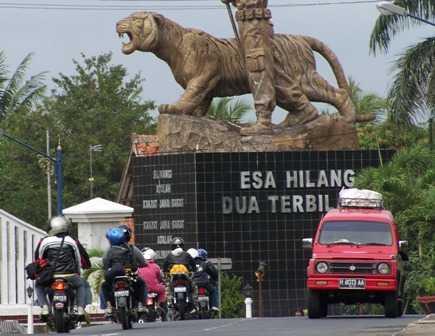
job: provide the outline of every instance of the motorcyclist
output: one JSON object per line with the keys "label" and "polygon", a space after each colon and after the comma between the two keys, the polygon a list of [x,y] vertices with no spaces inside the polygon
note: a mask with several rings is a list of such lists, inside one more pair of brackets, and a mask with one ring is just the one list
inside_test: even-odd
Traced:
{"label": "motorcyclist", "polygon": [[192,257],[188,253],[184,251],[184,240],[179,237],[174,237],[171,242],[171,251],[166,258],[163,265],[163,269],[164,273],[168,273],[173,265],[181,264],[186,266],[190,272],[195,272],[196,265]]}
{"label": "motorcyclist", "polygon": [[[105,272],[105,281],[102,285],[103,296],[107,302],[106,315],[110,316],[112,313],[112,307],[114,306],[113,281],[116,276],[124,276],[126,268],[130,268],[132,272],[136,272],[138,267],[142,267],[147,264],[140,251],[136,246],[127,244],[125,231],[121,228],[118,227],[107,230],[106,236],[111,246],[103,258],[103,268]],[[138,276],[133,283],[134,295],[136,299],[138,311],[144,311],[145,290],[145,283]]]}
{"label": "motorcyclist", "polygon": [[[163,268],[164,273],[166,274],[170,273],[171,268],[176,265],[184,265],[191,274],[196,270],[196,265],[191,255],[184,251],[184,240],[179,237],[173,237],[171,244],[171,250],[164,261]],[[189,296],[192,298],[193,291],[191,282],[189,282],[188,289]],[[192,313],[196,312],[194,306],[191,312]]]}
{"label": "motorcyclist", "polygon": [[138,273],[139,277],[144,281],[149,292],[153,292],[158,294],[158,301],[162,307],[165,305],[166,299],[166,290],[163,279],[161,269],[155,261],[157,254],[153,249],[149,248],[142,252],[145,260],[146,260],[147,264],[146,266],[139,268]]}
{"label": "motorcyclist", "polygon": [[[64,275],[71,287],[76,290],[76,301],[77,305],[76,312],[79,318],[83,317],[86,298],[85,280],[80,277],[81,268],[85,269],[91,266],[88,254],[79,241],[70,236],[69,232],[71,227],[71,221],[64,216],[55,216],[49,221],[50,228],[48,236],[43,238],[38,244],[35,250],[34,256],[35,260],[39,260],[46,259],[51,266],[56,266],[54,273]],[[41,307],[41,314],[44,320],[48,314],[47,287],[39,285],[37,280],[35,287],[39,304]]]}
{"label": "motorcyclist", "polygon": [[198,286],[205,287],[209,293],[211,309],[215,311],[219,311],[219,304],[217,283],[218,279],[218,271],[214,264],[208,260],[208,252],[204,249],[201,248],[196,251],[198,256],[194,259],[196,263],[196,271],[193,276],[194,283]]}

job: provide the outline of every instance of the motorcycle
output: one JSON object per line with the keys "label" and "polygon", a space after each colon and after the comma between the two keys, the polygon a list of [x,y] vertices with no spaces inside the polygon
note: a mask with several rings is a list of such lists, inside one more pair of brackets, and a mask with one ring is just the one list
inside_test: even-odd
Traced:
{"label": "motorcycle", "polygon": [[197,299],[196,297],[197,305],[196,303],[197,309],[197,315],[199,319],[208,319],[212,317],[212,312],[210,308],[210,305],[209,300],[210,302],[209,295],[207,289],[203,286],[198,286],[197,289]]}
{"label": "motorcycle", "polygon": [[166,313],[162,307],[160,305],[158,301],[158,294],[153,292],[149,292],[147,295],[146,302],[146,306],[145,304],[146,309],[145,313],[142,316],[139,321],[139,323],[146,321],[147,322],[153,322],[157,320],[166,321]]}
{"label": "motorcycle", "polygon": [[138,321],[137,303],[133,295],[133,291],[132,282],[135,281],[135,274],[129,274],[122,276],[116,276],[113,283],[113,289],[115,300],[115,310],[114,315],[115,321],[121,324],[123,330],[132,329],[132,323]]}
{"label": "motorcycle", "polygon": [[192,281],[191,276],[186,266],[181,264],[179,265],[174,265],[171,269],[169,273],[170,299],[169,298],[171,314],[170,315],[173,320],[183,320],[189,318],[189,314],[195,311],[194,303],[192,297]]}
{"label": "motorcycle", "polygon": [[49,294],[49,324],[59,333],[67,333],[76,327],[78,322],[77,316],[74,310],[75,296],[75,291],[68,283],[67,278],[60,277],[56,277],[50,287]]}

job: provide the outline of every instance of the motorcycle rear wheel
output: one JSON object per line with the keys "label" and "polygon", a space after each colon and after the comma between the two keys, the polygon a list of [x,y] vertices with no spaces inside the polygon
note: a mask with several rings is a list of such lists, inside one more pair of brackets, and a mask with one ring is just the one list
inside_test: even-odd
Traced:
{"label": "motorcycle rear wheel", "polygon": [[118,310],[118,319],[122,326],[123,331],[124,330],[127,330],[132,328],[132,324],[129,313],[127,309],[127,307],[120,307]]}
{"label": "motorcycle rear wheel", "polygon": [[55,309],[54,312],[54,324],[55,330],[59,333],[67,333],[69,332],[68,323],[66,319],[64,318],[64,314],[63,310]]}

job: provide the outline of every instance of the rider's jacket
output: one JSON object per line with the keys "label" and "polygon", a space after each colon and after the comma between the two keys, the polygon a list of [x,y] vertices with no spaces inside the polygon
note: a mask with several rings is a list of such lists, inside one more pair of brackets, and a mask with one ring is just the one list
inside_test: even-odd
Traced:
{"label": "rider's jacket", "polygon": [[103,269],[107,270],[111,268],[115,265],[121,265],[124,267],[129,267],[135,270],[139,267],[145,266],[146,262],[142,254],[139,249],[135,246],[124,243],[119,246],[111,246],[103,258]]}
{"label": "rider's jacket", "polygon": [[179,264],[185,265],[189,270],[190,272],[194,272],[196,268],[196,264],[191,255],[186,252],[182,249],[180,248],[176,248],[169,253],[164,262],[163,266],[163,270],[165,273],[169,272],[170,268],[174,265]]}
{"label": "rider's jacket", "polygon": [[216,268],[213,263],[207,260],[200,257],[194,258],[196,265],[196,270],[193,276],[193,281],[198,285],[206,285],[208,284],[215,285],[218,279],[218,272]]}
{"label": "rider's jacket", "polygon": [[[55,260],[56,262],[56,267],[55,272],[69,274],[73,273],[80,274],[80,268],[90,268],[90,262],[89,257],[86,251],[79,241],[66,234],[60,234],[58,235],[45,237],[37,245],[34,256],[35,260],[43,258],[48,260],[50,264],[54,265]],[[60,249],[59,251],[63,236],[64,240],[61,251]]]}

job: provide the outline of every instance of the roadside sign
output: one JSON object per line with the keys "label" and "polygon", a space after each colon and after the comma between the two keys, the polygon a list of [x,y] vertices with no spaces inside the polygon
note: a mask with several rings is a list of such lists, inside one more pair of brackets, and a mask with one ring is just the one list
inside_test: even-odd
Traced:
{"label": "roadside sign", "polygon": [[215,266],[216,265],[219,270],[231,270],[232,268],[232,259],[230,258],[209,258],[208,260],[212,262]]}

